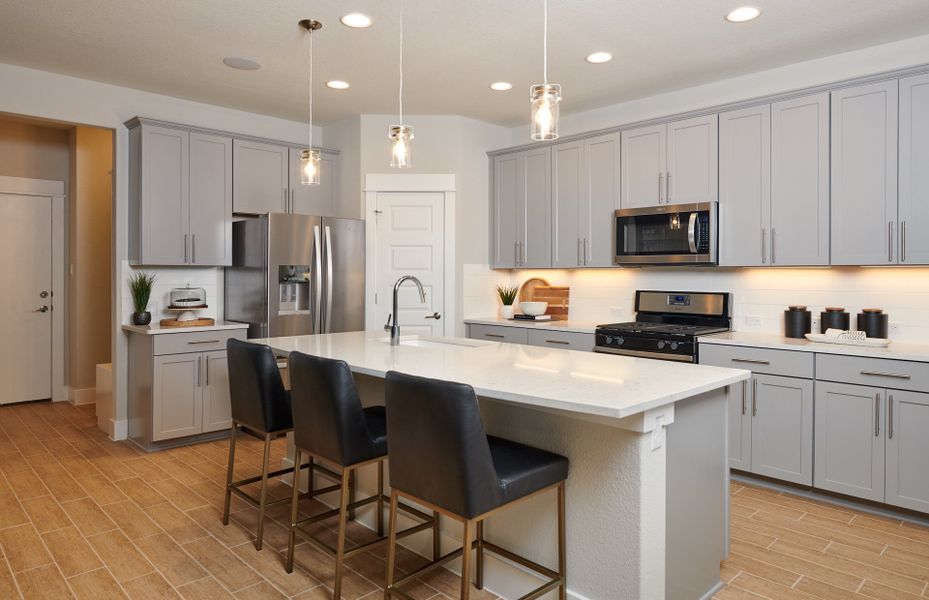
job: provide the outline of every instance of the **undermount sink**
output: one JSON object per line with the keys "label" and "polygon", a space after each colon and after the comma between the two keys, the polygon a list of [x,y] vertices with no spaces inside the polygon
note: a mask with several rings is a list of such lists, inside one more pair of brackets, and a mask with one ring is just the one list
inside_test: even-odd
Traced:
{"label": "undermount sink", "polygon": [[[463,340],[440,338],[428,338],[417,336],[411,336],[405,337],[401,336],[400,341],[400,346],[429,347],[452,346],[467,348],[480,348],[482,344],[470,342]],[[388,337],[378,338],[378,342],[389,344],[391,339]]]}

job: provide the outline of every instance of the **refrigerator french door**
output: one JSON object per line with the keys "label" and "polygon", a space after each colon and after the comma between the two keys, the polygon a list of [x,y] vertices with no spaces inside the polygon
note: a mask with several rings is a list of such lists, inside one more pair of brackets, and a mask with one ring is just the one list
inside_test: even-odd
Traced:
{"label": "refrigerator french door", "polygon": [[249,323],[249,337],[274,337],[364,330],[365,280],[364,222],[360,220],[287,214],[270,213],[256,218],[235,222],[233,226],[233,265],[225,270],[225,316],[227,320]]}

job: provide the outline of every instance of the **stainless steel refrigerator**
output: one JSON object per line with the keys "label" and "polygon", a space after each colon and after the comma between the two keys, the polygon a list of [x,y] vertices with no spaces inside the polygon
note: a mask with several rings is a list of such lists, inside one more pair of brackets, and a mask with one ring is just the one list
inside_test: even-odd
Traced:
{"label": "stainless steel refrigerator", "polygon": [[365,225],[363,220],[271,213],[262,216],[233,223],[233,266],[225,268],[225,316],[226,320],[249,323],[248,338],[362,331],[365,325]]}

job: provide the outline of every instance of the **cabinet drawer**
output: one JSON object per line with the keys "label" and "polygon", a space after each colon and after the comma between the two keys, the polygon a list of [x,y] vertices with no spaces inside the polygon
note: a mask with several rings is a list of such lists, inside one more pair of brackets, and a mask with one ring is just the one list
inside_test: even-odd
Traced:
{"label": "cabinet drawer", "polygon": [[817,379],[853,384],[914,391],[929,392],[929,365],[918,362],[821,354],[817,354],[816,361]]}
{"label": "cabinet drawer", "polygon": [[812,353],[804,352],[747,347],[699,344],[699,363],[714,366],[748,369],[755,373],[779,375],[812,379],[814,375],[814,357]]}
{"label": "cabinet drawer", "polygon": [[592,351],[595,344],[595,338],[594,334],[545,330],[536,330],[528,329],[528,344],[536,346],[587,351]]}
{"label": "cabinet drawer", "polygon": [[471,324],[469,327],[469,337],[473,339],[483,339],[493,341],[524,344],[528,343],[527,332],[525,328],[502,326],[498,326]]}
{"label": "cabinet drawer", "polygon": [[153,350],[154,355],[161,355],[191,352],[203,352],[221,350],[225,350],[227,340],[232,339],[246,340],[246,329],[239,330],[203,331],[185,333],[155,334]]}

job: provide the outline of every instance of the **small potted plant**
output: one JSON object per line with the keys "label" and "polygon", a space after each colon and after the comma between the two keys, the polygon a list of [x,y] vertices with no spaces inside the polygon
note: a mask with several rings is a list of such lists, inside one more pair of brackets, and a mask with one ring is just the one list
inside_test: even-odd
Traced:
{"label": "small potted plant", "polygon": [[133,305],[135,310],[132,315],[132,323],[135,325],[148,325],[151,321],[151,313],[147,309],[152,289],[156,278],[154,274],[144,272],[140,272],[131,276],[128,282],[133,301]]}
{"label": "small potted plant", "polygon": [[498,294],[503,305],[502,310],[502,316],[506,319],[512,319],[515,313],[515,309],[513,305],[518,293],[518,286],[498,286],[496,288]]}

